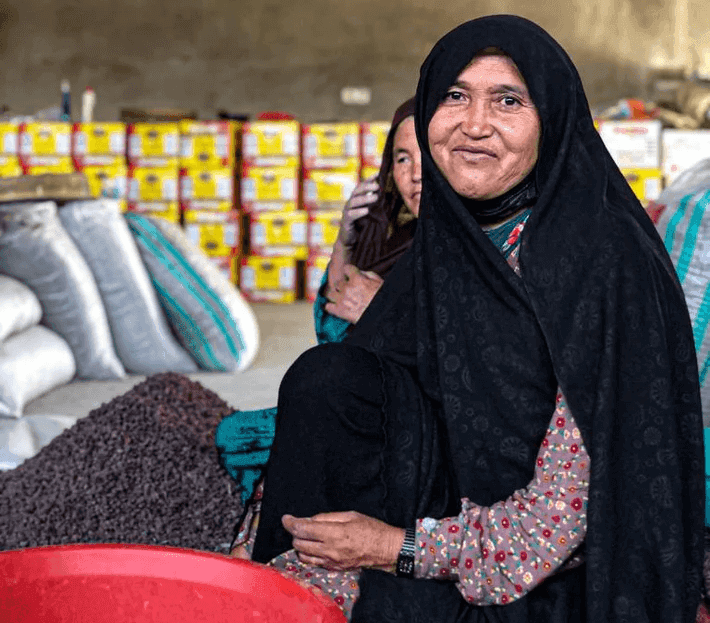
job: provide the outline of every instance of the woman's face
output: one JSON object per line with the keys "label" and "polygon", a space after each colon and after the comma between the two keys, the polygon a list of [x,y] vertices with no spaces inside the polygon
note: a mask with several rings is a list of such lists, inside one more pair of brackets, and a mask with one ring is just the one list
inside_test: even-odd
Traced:
{"label": "woman's face", "polygon": [[540,132],[539,117],[526,86],[515,65],[509,57],[498,55],[478,56],[464,69],[450,88],[431,119],[428,129],[429,148],[437,166],[457,193],[470,199],[483,200],[500,196],[525,178],[537,161]]}
{"label": "woman's face", "polygon": [[415,131],[414,118],[410,116],[400,123],[395,133],[393,148],[393,175],[395,184],[401,195],[405,204],[414,215],[418,217],[421,191],[421,153],[417,141]]}

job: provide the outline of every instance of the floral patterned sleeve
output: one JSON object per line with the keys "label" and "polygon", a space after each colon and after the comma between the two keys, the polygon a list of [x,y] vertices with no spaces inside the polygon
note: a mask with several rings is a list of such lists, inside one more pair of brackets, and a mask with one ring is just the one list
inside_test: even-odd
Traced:
{"label": "floral patterned sleeve", "polygon": [[418,546],[415,562],[415,577],[444,579],[456,582],[461,593],[468,602],[477,605],[506,604],[524,595],[567,563],[586,535],[586,515],[590,461],[579,432],[562,393],[558,391],[556,408],[538,454],[535,476],[526,488],[517,491],[508,498],[489,507],[481,507],[464,497],[461,512],[457,517],[441,519],[424,518],[417,521],[416,537]]}

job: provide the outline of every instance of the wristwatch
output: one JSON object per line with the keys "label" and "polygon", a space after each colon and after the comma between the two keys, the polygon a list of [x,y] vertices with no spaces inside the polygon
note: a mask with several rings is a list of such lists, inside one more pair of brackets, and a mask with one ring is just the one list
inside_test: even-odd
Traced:
{"label": "wristwatch", "polygon": [[415,556],[415,529],[411,527],[405,529],[405,538],[397,559],[396,572],[396,576],[411,578],[413,577]]}

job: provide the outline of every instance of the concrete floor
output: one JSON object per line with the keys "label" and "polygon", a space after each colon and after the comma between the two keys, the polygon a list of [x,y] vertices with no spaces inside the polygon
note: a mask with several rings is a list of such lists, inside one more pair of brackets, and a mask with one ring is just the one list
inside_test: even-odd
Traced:
{"label": "concrete floor", "polygon": [[[279,384],[283,375],[294,360],[304,351],[316,344],[311,303],[298,302],[290,305],[264,304],[252,304],[261,331],[261,346],[255,361],[248,370],[237,373],[196,373],[188,376],[215,392],[231,406],[237,409],[254,409],[275,406]],[[23,415],[59,415],[75,417],[84,417],[93,409],[126,392],[137,383],[143,380],[145,376],[131,376],[119,381],[76,381],[55,389],[27,404]]]}

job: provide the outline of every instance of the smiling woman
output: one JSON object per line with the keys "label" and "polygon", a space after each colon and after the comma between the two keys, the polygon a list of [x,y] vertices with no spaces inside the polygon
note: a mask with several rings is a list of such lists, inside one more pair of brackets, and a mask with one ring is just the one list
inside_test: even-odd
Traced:
{"label": "smiling woman", "polygon": [[421,68],[414,117],[422,164],[420,222],[410,251],[398,262],[346,341],[307,350],[286,373],[280,388],[276,438],[266,471],[260,521],[252,559],[273,564],[326,589],[356,622],[527,623],[639,623],[692,622],[699,599],[703,524],[702,426],[698,376],[688,312],[673,266],[654,228],[595,131],[579,75],[563,49],[539,26],[515,16],[493,16],[464,23],[438,42]]}

